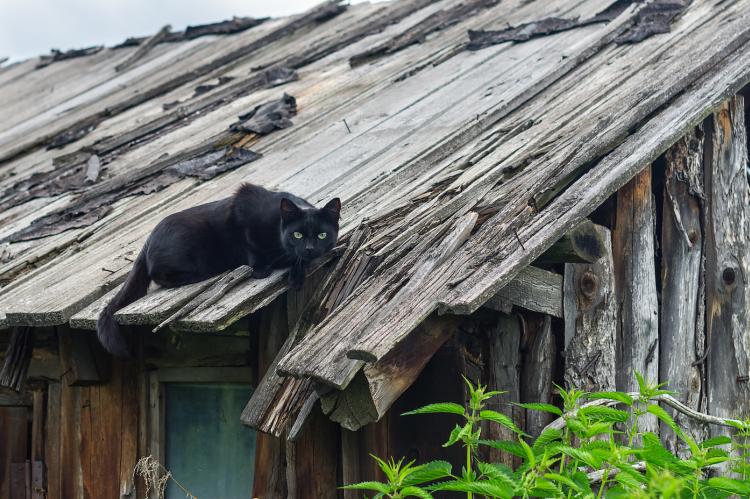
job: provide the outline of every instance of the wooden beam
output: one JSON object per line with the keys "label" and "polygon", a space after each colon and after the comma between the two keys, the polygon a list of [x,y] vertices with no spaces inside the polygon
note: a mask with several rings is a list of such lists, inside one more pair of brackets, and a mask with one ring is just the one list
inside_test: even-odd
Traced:
{"label": "wooden beam", "polygon": [[593,263],[600,259],[606,252],[606,242],[601,231],[598,226],[589,220],[585,219],[568,232],[548,249],[538,257],[535,263],[544,265],[564,263]]}
{"label": "wooden beam", "polygon": [[[715,114],[707,120],[705,152],[706,216],[705,252],[706,258],[706,340],[708,344],[708,410],[712,415],[729,417],[750,412],[750,353],[747,346],[750,342],[750,276],[750,190],[745,169],[748,164],[746,125],[744,121],[745,101],[742,96],[737,96],[723,104]],[[712,434],[722,433],[722,429],[712,428]]]}
{"label": "wooden beam", "polygon": [[96,339],[91,332],[75,331],[63,326],[58,328],[58,336],[60,357],[63,371],[63,377],[66,383],[72,386],[81,386],[99,383],[107,379],[107,374],[104,370],[104,361]]}
{"label": "wooden beam", "polygon": [[[691,131],[670,148],[665,154],[666,165],[663,195],[661,242],[661,327],[659,339],[659,382],[666,382],[680,402],[697,411],[706,411],[704,378],[701,366],[694,363],[704,355],[705,346],[705,285],[703,269],[703,231],[702,227],[704,132],[702,126]],[[682,429],[697,441],[706,440],[707,432],[706,426],[665,406]],[[666,424],[660,424],[660,435],[663,443],[671,452],[684,453],[685,445]]]}
{"label": "wooden beam", "polygon": [[13,329],[7,349],[6,349],[2,367],[0,370],[0,387],[10,388],[12,390],[19,392],[25,383],[32,355],[34,343],[34,334],[31,328],[27,327],[17,327]]}
{"label": "wooden beam", "polygon": [[611,244],[608,229],[601,226],[600,230],[607,234],[604,254],[598,261],[591,264],[566,264],[564,279],[564,306],[565,328],[564,342],[565,362],[564,376],[566,387],[573,387],[588,391],[606,391],[615,389],[616,326],[618,314],[614,292],[614,280]]}
{"label": "wooden beam", "polygon": [[510,313],[513,306],[536,312],[544,313],[560,319],[563,315],[563,276],[555,273],[531,266],[525,268],[495,295],[486,302],[484,306],[499,312]]}
{"label": "wooden beam", "polygon": [[[649,382],[658,382],[659,350],[658,338],[659,324],[659,306],[656,287],[655,248],[655,212],[652,189],[651,167],[647,167],[639,173],[618,192],[616,221],[612,237],[616,300],[620,315],[618,323],[616,386],[620,391],[638,391],[638,384],[633,373],[638,372]],[[639,420],[639,428],[643,431],[658,431],[658,420],[650,415]]]}
{"label": "wooden beam", "polygon": [[365,366],[361,375],[356,376],[352,383],[343,391],[331,390],[322,396],[322,406],[331,419],[349,431],[356,431],[365,425],[380,420],[386,413],[394,402],[413,384],[428,362],[441,346],[448,340],[466,319],[455,316],[434,316],[429,318],[407,337],[402,344],[381,360]]}

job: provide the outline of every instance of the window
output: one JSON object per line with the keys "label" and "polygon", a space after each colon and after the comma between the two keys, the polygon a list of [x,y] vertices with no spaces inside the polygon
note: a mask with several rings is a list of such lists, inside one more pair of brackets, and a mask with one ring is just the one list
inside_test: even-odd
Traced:
{"label": "window", "polygon": [[[164,369],[157,371],[159,396],[161,434],[159,441],[163,462],[175,480],[196,496],[219,499],[248,498],[252,490],[255,448],[255,431],[239,422],[240,415],[252,392],[251,384],[241,381],[251,379],[244,368],[228,369],[195,368],[191,369]],[[184,498],[185,494],[174,481],[170,481],[167,488],[167,499]]]}

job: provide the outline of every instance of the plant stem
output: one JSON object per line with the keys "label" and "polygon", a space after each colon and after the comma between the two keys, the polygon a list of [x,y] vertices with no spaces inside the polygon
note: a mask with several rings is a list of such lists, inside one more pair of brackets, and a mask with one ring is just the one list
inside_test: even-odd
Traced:
{"label": "plant stem", "polygon": [[609,469],[606,469],[603,475],[601,484],[597,495],[597,499],[601,499],[603,491],[609,475]]}

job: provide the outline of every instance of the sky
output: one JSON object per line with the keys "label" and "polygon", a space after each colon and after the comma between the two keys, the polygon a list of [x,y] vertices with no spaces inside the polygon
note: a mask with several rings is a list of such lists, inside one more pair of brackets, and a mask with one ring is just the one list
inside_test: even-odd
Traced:
{"label": "sky", "polygon": [[14,61],[48,53],[52,47],[63,50],[96,45],[112,46],[119,43],[129,36],[145,36],[155,33],[166,24],[170,24],[175,32],[190,24],[200,24],[228,19],[234,15],[259,17],[288,15],[301,12],[319,3],[319,0],[0,0],[0,59],[7,57]]}

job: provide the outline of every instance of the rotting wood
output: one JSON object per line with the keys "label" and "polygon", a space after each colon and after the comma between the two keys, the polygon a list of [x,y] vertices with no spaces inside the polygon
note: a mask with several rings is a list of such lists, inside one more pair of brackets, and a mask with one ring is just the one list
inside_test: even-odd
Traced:
{"label": "rotting wood", "polygon": [[564,299],[565,337],[564,351],[565,357],[564,379],[567,388],[575,388],[587,391],[610,391],[615,389],[616,367],[616,327],[618,320],[618,311],[615,297],[612,248],[609,230],[597,225],[597,229],[606,240],[605,254],[597,262],[590,264],[566,264],[565,269]]}
{"label": "rotting wood", "polygon": [[456,316],[430,317],[407,337],[400,347],[375,363],[366,365],[362,371],[362,376],[352,381],[344,391],[332,390],[321,396],[324,413],[347,430],[356,431],[365,425],[379,420],[384,416],[391,406],[414,382],[437,350],[461,327],[462,319]]}
{"label": "rotting wood", "polygon": [[[659,381],[668,383],[668,387],[679,401],[697,411],[705,411],[706,405],[703,366],[694,364],[704,353],[705,329],[703,307],[699,305],[704,299],[702,292],[704,276],[703,271],[703,174],[704,134],[703,127],[697,127],[680,140],[665,153],[666,167],[665,171],[661,234],[661,329],[659,335]],[[697,442],[707,439],[707,429],[700,423],[677,412],[667,408],[683,430]],[[660,434],[665,447],[673,452],[684,454],[686,445],[665,425],[661,423]]]}
{"label": "rotting wood", "polygon": [[[746,417],[750,411],[750,382],[748,378],[750,366],[750,315],[747,310],[750,303],[750,285],[747,280],[750,275],[750,191],[745,170],[748,163],[747,134],[745,120],[745,99],[739,94],[721,105],[717,112],[706,121],[705,164],[706,222],[705,232],[706,278],[706,329],[708,386],[706,387],[709,413],[721,417]],[[712,436],[727,431],[712,427]]]}
{"label": "rotting wood", "polygon": [[[659,305],[656,286],[655,233],[656,229],[655,210],[652,189],[652,169],[649,165],[618,191],[615,226],[612,233],[614,273],[616,303],[619,315],[617,323],[617,351],[616,388],[621,391],[633,391],[639,389],[634,373],[640,373],[647,382],[654,383],[659,379]],[[658,432],[658,420],[652,414],[639,419],[640,431]]]}
{"label": "rotting wood", "polygon": [[531,266],[525,268],[494,296],[485,303],[484,307],[509,314],[513,306],[536,312],[544,313],[559,318],[563,318],[563,276]]}
{"label": "rotting wood", "polygon": [[569,263],[593,263],[599,260],[605,253],[607,241],[603,238],[603,234],[591,220],[586,219],[569,231],[538,258],[535,262],[544,264]]}
{"label": "rotting wood", "polygon": [[[522,344],[522,361],[520,367],[520,402],[553,404],[553,383],[556,366],[556,343],[552,328],[552,317],[546,315],[524,312],[520,316],[524,329],[524,340]],[[525,432],[535,437],[539,435],[543,429],[552,419],[550,414],[540,411],[526,410],[525,419]]]}

